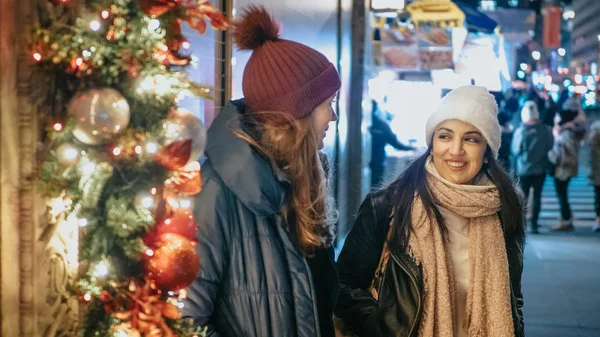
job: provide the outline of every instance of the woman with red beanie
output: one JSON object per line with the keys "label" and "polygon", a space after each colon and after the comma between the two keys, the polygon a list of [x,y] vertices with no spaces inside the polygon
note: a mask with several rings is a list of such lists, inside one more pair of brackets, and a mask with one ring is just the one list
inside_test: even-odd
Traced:
{"label": "woman with red beanie", "polygon": [[338,119],[331,106],[340,85],[340,79],[335,67],[324,55],[305,45],[280,38],[277,24],[263,7],[250,6],[234,25],[233,37],[240,49],[253,51],[244,70],[242,86],[245,99],[228,103],[209,128],[205,162],[202,166],[203,190],[195,200],[195,217],[200,224],[196,234],[200,269],[195,282],[188,288],[184,312],[199,327],[207,327],[209,336],[304,337],[334,336],[332,314],[337,294],[337,275],[335,271],[332,244],[334,233],[335,212],[328,198],[326,163],[319,154],[329,123]]}

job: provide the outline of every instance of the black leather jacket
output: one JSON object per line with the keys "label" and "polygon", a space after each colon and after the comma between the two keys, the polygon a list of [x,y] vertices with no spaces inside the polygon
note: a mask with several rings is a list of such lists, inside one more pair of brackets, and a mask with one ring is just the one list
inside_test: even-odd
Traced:
{"label": "black leather jacket", "polygon": [[[390,204],[385,190],[367,196],[361,206],[352,230],[348,236],[337,263],[340,283],[340,290],[334,314],[343,322],[344,332],[363,337],[412,337],[417,335],[423,304],[423,281],[422,270],[406,252],[392,251],[379,286],[378,292],[380,301],[376,301],[368,290],[379,261],[391,219],[390,214]],[[506,238],[506,243],[511,283],[511,300],[516,337],[524,336],[522,309],[523,303],[521,290],[522,258],[522,246],[518,238]]]}

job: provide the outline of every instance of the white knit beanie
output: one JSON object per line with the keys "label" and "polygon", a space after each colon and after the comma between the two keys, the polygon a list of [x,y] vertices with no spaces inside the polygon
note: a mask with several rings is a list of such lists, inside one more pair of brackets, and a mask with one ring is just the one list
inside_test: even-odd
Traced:
{"label": "white knit beanie", "polygon": [[497,104],[494,97],[483,87],[469,85],[456,88],[447,94],[441,101],[441,105],[429,118],[426,125],[426,139],[428,147],[431,143],[435,132],[438,125],[447,120],[456,119],[473,125],[482,133],[493,153],[496,158],[500,147],[501,137],[501,132],[497,117]]}
{"label": "white knit beanie", "polygon": [[537,104],[533,101],[526,101],[521,111],[521,118],[523,123],[527,123],[532,120],[538,119],[540,118],[538,109]]}

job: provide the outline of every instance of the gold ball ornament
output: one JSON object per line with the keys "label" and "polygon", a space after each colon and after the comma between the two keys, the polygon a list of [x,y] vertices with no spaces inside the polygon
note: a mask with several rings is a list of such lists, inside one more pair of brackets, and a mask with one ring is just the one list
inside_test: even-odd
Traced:
{"label": "gold ball ornament", "polygon": [[126,99],[117,90],[110,88],[100,88],[87,90],[77,95],[69,102],[68,109],[68,113],[74,117],[75,123],[73,134],[78,140],[87,145],[98,145],[103,144],[109,141],[128,126],[130,118],[130,108]]}

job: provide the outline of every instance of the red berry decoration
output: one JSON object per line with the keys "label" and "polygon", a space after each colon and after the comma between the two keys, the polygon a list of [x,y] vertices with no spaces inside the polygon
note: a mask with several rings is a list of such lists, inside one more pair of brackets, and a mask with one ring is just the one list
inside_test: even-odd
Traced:
{"label": "red berry decoration", "polygon": [[199,260],[196,254],[196,248],[194,243],[185,237],[174,233],[167,233],[159,236],[156,243],[156,247],[146,266],[147,275],[151,282],[152,288],[167,291],[176,291],[184,288],[193,282],[199,269]]}

